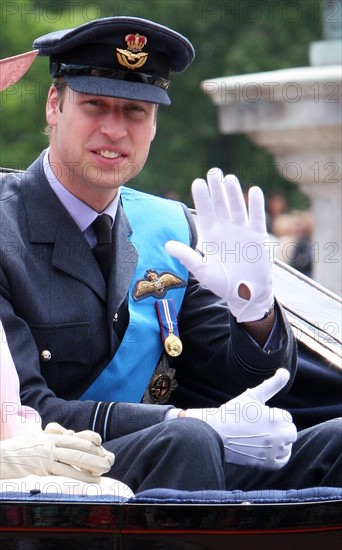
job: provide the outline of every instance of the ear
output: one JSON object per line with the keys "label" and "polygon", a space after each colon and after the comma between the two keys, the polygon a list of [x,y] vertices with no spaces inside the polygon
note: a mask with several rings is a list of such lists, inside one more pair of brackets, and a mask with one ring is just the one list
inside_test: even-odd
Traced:
{"label": "ear", "polygon": [[48,95],[46,106],[46,119],[49,125],[51,126],[55,126],[57,122],[58,115],[59,109],[59,97],[56,88],[52,85],[49,90]]}
{"label": "ear", "polygon": [[157,127],[156,129],[156,123],[155,123],[152,130],[151,139],[151,143],[154,139],[156,134]]}
{"label": "ear", "polygon": [[155,117],[153,124],[151,135],[151,143],[154,139],[156,134],[157,128],[157,121]]}

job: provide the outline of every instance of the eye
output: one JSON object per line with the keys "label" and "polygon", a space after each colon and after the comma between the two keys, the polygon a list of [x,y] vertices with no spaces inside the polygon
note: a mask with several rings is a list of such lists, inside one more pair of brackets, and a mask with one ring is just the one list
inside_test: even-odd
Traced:
{"label": "eye", "polygon": [[153,114],[153,109],[154,109],[153,105],[145,102],[129,102],[124,106],[127,116],[139,120],[145,120],[150,118]]}
{"label": "eye", "polygon": [[80,103],[86,109],[94,110],[98,110],[103,109],[105,105],[102,99],[100,98],[92,97],[88,97],[83,99]]}
{"label": "eye", "polygon": [[145,111],[141,105],[137,104],[130,104],[126,106],[126,110],[139,113],[144,113]]}
{"label": "eye", "polygon": [[101,100],[97,99],[90,99],[85,102],[88,104],[94,106],[99,107],[103,105],[103,102]]}

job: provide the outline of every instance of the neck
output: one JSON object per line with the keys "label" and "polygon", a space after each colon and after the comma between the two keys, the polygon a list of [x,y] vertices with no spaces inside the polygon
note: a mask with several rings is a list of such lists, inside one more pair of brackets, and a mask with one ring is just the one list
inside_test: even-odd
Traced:
{"label": "neck", "polygon": [[63,164],[61,169],[61,163],[54,160],[53,154],[50,149],[49,159],[50,167],[56,179],[69,193],[94,210],[99,213],[103,212],[113,201],[117,195],[120,185],[116,183],[116,187],[106,184],[94,184],[93,181],[96,182],[96,178],[92,179],[81,178],[72,170],[72,166],[66,165]]}

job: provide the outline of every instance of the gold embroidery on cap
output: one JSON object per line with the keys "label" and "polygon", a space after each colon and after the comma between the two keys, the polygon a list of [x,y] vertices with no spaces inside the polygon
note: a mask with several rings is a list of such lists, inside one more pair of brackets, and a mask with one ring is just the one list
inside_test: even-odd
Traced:
{"label": "gold embroidery on cap", "polygon": [[136,69],[142,67],[146,62],[148,57],[148,53],[141,51],[147,42],[147,38],[144,36],[137,33],[135,34],[127,34],[125,37],[125,41],[127,44],[128,49],[127,50],[116,48],[116,53],[118,61],[121,65],[129,69]]}

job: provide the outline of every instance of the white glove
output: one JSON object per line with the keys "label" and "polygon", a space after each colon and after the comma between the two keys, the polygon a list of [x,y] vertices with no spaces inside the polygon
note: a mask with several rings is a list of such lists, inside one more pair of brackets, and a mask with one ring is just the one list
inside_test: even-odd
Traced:
{"label": "white glove", "polygon": [[185,412],[185,416],[202,420],[207,423],[219,433],[223,441],[225,450],[225,462],[267,470],[277,470],[283,467],[288,461],[291,455],[292,444],[297,438],[297,431],[290,414],[285,410],[267,407],[264,403],[276,394],[288,382],[289,374],[287,370],[282,368],[278,370],[274,376],[253,389],[248,389],[241,395],[218,408],[189,409]]}
{"label": "white glove", "polygon": [[[249,191],[249,215],[240,185],[236,177],[231,175],[224,177],[220,170],[214,169],[208,172],[208,186],[204,180],[197,179],[193,182],[192,193],[196,210],[202,242],[202,255],[182,243],[170,241],[166,245],[166,250],[175,257],[205,286],[218,296],[226,300],[230,310],[239,322],[248,322],[261,319],[271,308],[274,303],[272,266],[270,248],[266,243],[270,243],[266,230],[265,214],[263,193],[259,187],[252,187]],[[245,299],[239,295],[242,283],[248,287],[251,298]]]}
{"label": "white glove", "polygon": [[[32,474],[38,476],[55,475],[67,477],[90,483],[99,483],[101,475],[109,471],[114,462],[114,455],[104,449],[101,445],[101,436],[89,430],[78,433],[59,427],[60,432],[56,434],[44,432],[33,432],[26,436],[11,438],[0,442],[1,466],[0,474],[2,479],[19,478]],[[56,429],[57,424],[53,424],[52,429]]]}

